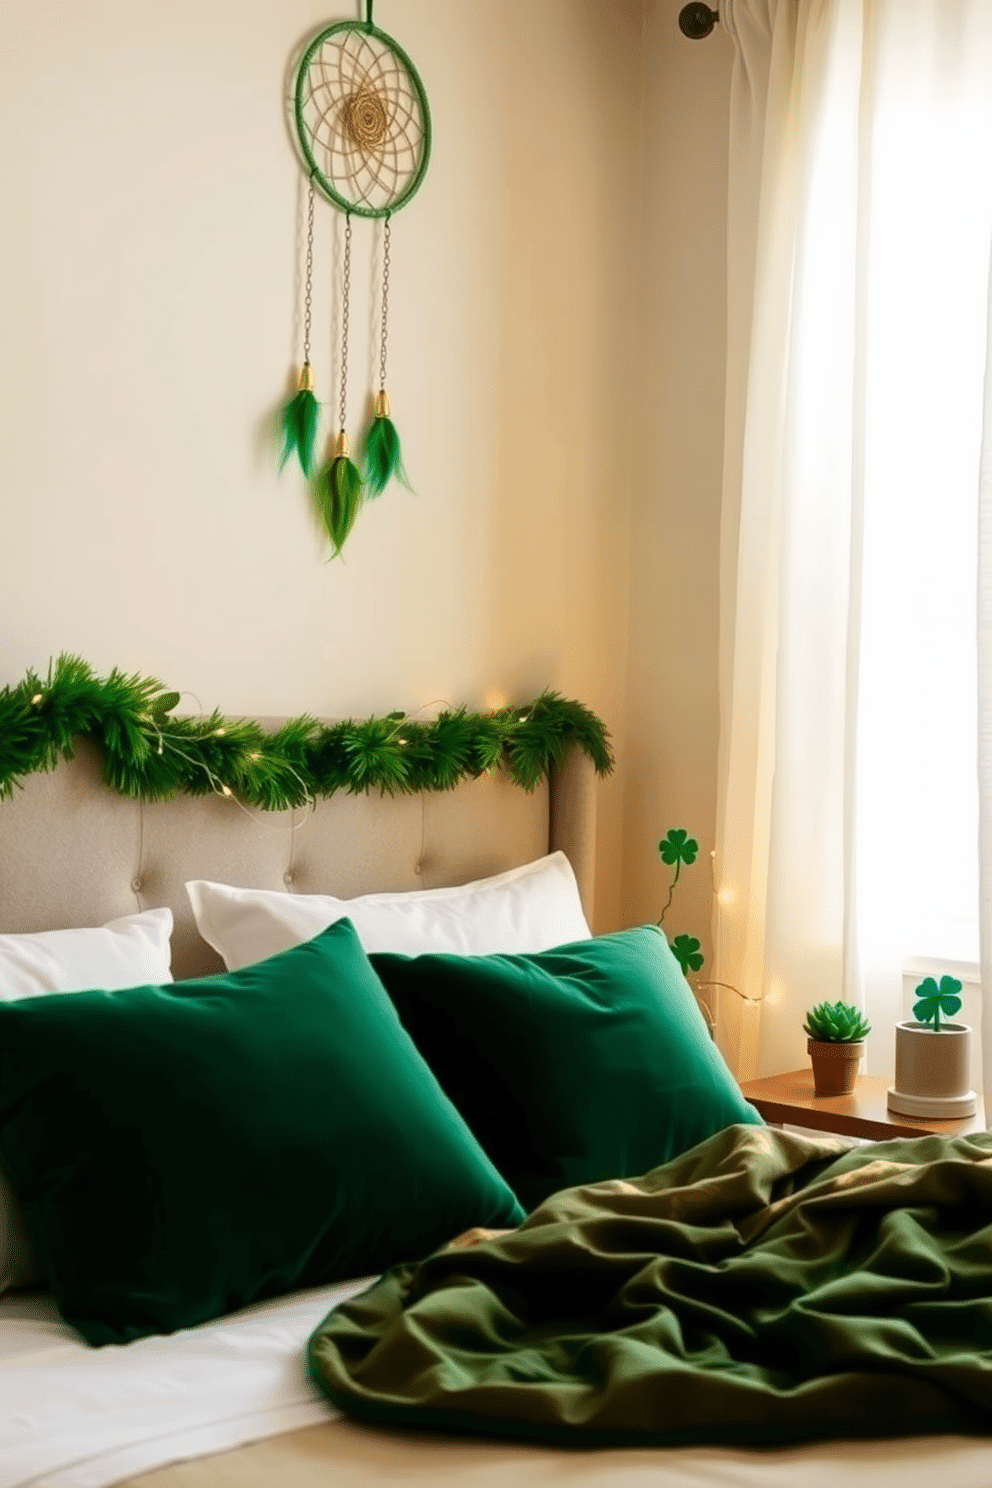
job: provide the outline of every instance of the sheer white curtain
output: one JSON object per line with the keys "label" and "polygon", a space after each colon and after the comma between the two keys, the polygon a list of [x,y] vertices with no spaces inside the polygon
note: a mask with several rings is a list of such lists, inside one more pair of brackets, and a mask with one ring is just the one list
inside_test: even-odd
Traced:
{"label": "sheer white curtain", "polygon": [[[981,744],[985,956],[992,945],[992,642],[992,456],[986,428],[984,485],[981,476],[992,239],[992,3],[988,0],[722,0],[721,17],[734,42],[729,220],[728,345],[721,636],[722,741],[716,862],[715,977],[738,988],[749,1001],[722,994],[717,1039],[741,1078],[807,1064],[802,1020],[813,1002],[844,996],[866,1008],[874,1026],[867,1068],[892,1073],[895,1023],[908,1014],[914,980],[935,966],[963,977],[968,1021],[979,1022],[979,739]],[[992,1111],[992,1010],[984,1020],[987,1110]],[[988,510],[979,565],[980,508]]]}

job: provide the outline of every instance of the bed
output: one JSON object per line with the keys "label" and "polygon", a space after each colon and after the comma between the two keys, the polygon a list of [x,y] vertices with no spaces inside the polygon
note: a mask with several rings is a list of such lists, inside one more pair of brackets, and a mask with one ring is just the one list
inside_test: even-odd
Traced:
{"label": "bed", "polygon": [[[292,1288],[163,1334],[149,1327],[142,1336],[92,1347],[68,1324],[43,1284],[0,1295],[0,1488],[97,1488],[126,1481],[157,1488],[380,1483],[491,1484],[557,1481],[575,1485],[771,1488],[801,1480],[812,1488],[831,1488],[855,1473],[871,1488],[922,1484],[938,1472],[946,1488],[972,1488],[992,1473],[992,1445],[967,1434],[878,1441],[839,1441],[757,1450],[726,1446],[572,1448],[438,1431],[369,1427],[339,1414],[315,1385],[307,1366],[307,1341],[334,1306],[362,1294],[382,1268],[358,1266],[333,1284]],[[534,864],[566,858],[587,921],[592,919],[596,779],[590,762],[577,751],[534,792],[523,792],[499,771],[444,793],[391,797],[340,794],[310,810],[275,818],[214,795],[149,804],[124,799],[102,785],[100,756],[82,739],[72,762],[30,777],[10,801],[0,802],[0,936],[33,936],[169,911],[172,974],[179,980],[221,976],[239,956],[228,947],[225,958],[200,934],[186,883],[216,884],[304,901],[312,896],[411,895],[514,875]],[[474,1247],[499,1245],[502,1241],[477,1234]],[[85,1060],[104,1057],[95,1045]]]}

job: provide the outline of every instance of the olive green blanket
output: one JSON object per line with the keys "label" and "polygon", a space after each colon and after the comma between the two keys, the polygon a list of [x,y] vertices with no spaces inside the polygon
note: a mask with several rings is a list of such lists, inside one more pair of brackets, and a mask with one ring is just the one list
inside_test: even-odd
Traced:
{"label": "olive green blanket", "polygon": [[733,1126],[644,1177],[567,1190],[550,1197],[519,1228],[395,1267],[363,1294],[336,1307],[308,1343],[311,1376],[333,1404],[354,1417],[376,1423],[535,1440],[570,1446],[785,1443],[828,1438],[992,1432],[992,1135],[904,1140],[852,1147],[840,1138],[808,1138],[755,1126]]}

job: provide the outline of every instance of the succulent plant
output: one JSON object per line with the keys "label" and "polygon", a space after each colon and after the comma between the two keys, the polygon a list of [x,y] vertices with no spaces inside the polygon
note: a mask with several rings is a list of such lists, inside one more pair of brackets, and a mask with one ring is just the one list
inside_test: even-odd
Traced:
{"label": "succulent plant", "polygon": [[859,1041],[871,1033],[871,1026],[859,1009],[841,1000],[833,1003],[824,1001],[813,1007],[807,1014],[804,1030],[810,1038],[820,1042],[843,1043]]}

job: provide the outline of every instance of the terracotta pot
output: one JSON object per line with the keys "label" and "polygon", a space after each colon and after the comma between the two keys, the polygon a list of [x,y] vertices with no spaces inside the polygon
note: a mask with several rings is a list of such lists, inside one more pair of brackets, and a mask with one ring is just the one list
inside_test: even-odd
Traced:
{"label": "terracotta pot", "polygon": [[895,1083],[888,1093],[888,1107],[897,1113],[947,1119],[973,1115],[977,1109],[977,1094],[970,1087],[970,1025],[945,1022],[938,1033],[931,1025],[913,1021],[897,1024]]}
{"label": "terracotta pot", "polygon": [[865,1049],[865,1040],[846,1042],[828,1042],[808,1038],[807,1047],[811,1057],[814,1079],[814,1092],[816,1096],[835,1096],[849,1094],[854,1088],[860,1063]]}

